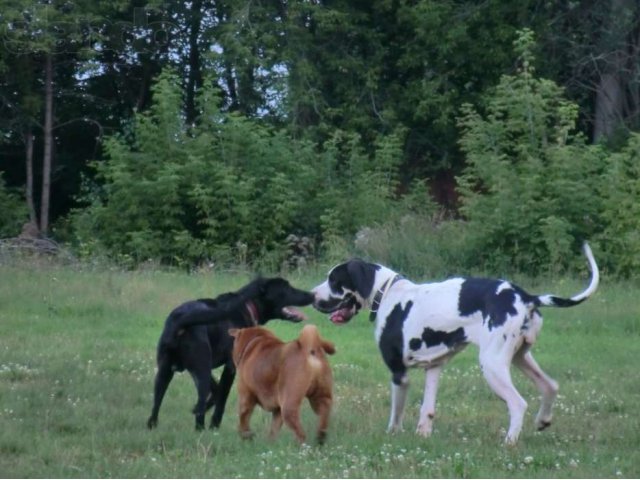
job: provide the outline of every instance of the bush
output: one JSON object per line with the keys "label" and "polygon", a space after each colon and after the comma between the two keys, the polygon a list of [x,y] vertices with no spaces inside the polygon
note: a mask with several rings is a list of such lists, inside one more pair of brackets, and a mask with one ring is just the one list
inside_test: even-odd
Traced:
{"label": "bush", "polygon": [[606,225],[598,238],[599,244],[599,249],[602,253],[603,261],[612,273],[623,277],[638,276],[640,272],[640,133],[631,135],[627,144],[621,151],[608,156],[606,171],[599,182],[598,192],[602,200],[602,221]]}
{"label": "bush", "polygon": [[29,220],[27,207],[25,202],[18,192],[7,187],[1,172],[0,173],[0,238],[5,237],[13,237],[18,235],[21,231],[22,225]]}
{"label": "bush", "polygon": [[362,229],[357,235],[355,241],[355,250],[357,255],[388,266],[414,279],[424,278],[430,280],[478,271],[479,265],[474,265],[472,239],[468,238],[469,232],[465,222],[457,220],[443,221],[441,211],[428,215],[408,214],[375,227]]}
{"label": "bush", "polygon": [[369,222],[384,220],[394,211],[397,163],[401,157],[401,141],[398,135],[384,136],[368,155],[359,136],[337,132],[321,146],[293,139],[284,131],[267,127],[259,121],[220,111],[213,88],[204,88],[199,97],[201,115],[195,127],[184,126],[180,112],[181,93],[178,79],[170,72],[164,72],[155,84],[153,105],[147,113],[137,114],[128,134],[110,137],[105,144],[107,159],[96,165],[100,184],[87,186],[83,197],[87,207],[74,212],[72,220],[78,243],[89,254],[102,249],[133,264],[152,259],[171,264],[188,265],[212,261],[222,263],[251,263],[270,269],[278,269],[287,254],[286,237],[291,234],[308,235],[327,248],[339,237],[347,238]]}
{"label": "bush", "polygon": [[492,270],[502,271],[509,267],[525,273],[538,273],[543,270],[558,272],[575,264],[579,244],[585,239],[590,239],[599,232],[598,222],[600,210],[597,188],[605,163],[601,148],[586,145],[584,138],[574,133],[578,106],[564,99],[562,89],[550,81],[534,78],[530,51],[532,39],[529,32],[524,31],[517,46],[521,55],[522,68],[516,76],[504,76],[494,92],[488,97],[484,114],[470,105],[465,105],[460,121],[463,132],[460,143],[467,158],[467,167],[458,180],[462,206],[461,210],[475,238],[477,260]]}

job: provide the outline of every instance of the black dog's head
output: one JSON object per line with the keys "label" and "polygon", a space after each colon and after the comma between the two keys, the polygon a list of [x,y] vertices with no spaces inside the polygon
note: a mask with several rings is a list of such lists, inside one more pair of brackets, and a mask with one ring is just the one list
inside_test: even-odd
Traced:
{"label": "black dog's head", "polygon": [[326,281],[316,287],[311,291],[315,294],[314,307],[321,312],[331,314],[330,318],[333,323],[340,324],[348,322],[365,304],[369,304],[375,281],[376,272],[380,269],[379,265],[368,263],[358,259],[354,259],[336,266],[330,270]]}
{"label": "black dog's head", "polygon": [[312,293],[292,287],[287,280],[278,277],[272,278],[265,278],[259,277],[253,281],[239,292],[248,302],[248,308],[256,308],[257,323],[263,324],[272,319],[281,319],[296,322],[306,319],[305,314],[292,307],[309,305],[314,301],[314,296]]}

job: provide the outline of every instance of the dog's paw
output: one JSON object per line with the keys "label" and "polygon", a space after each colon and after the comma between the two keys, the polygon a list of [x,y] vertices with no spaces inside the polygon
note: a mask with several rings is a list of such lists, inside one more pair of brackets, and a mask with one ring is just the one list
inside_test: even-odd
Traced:
{"label": "dog's paw", "polygon": [[552,424],[551,419],[547,419],[549,420],[537,420],[536,423],[536,427],[538,431],[542,431],[549,427]]}
{"label": "dog's paw", "polygon": [[241,430],[240,435],[243,440],[249,440],[253,439],[255,435],[253,431],[248,430],[246,431],[242,431]]}
{"label": "dog's paw", "polygon": [[552,422],[552,418],[553,418],[552,414],[542,414],[539,412],[536,417],[535,420],[535,426],[538,431],[540,431],[544,430],[550,426]]}
{"label": "dog's paw", "polygon": [[392,435],[397,434],[403,433],[404,432],[404,428],[401,426],[392,426],[387,428],[387,433]]}
{"label": "dog's paw", "polygon": [[150,417],[147,422],[147,425],[148,429],[153,429],[157,426],[158,422],[157,418],[153,417]]}
{"label": "dog's paw", "polygon": [[506,446],[510,447],[514,447],[517,445],[518,441],[518,435],[507,435],[505,438],[504,442]]}
{"label": "dog's paw", "polygon": [[430,424],[419,424],[416,430],[416,434],[426,438],[431,436],[432,432],[432,425]]}

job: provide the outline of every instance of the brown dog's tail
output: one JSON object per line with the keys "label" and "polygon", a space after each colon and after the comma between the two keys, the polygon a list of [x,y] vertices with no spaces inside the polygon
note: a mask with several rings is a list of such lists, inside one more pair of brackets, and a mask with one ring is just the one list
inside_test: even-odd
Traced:
{"label": "brown dog's tail", "polygon": [[334,344],[322,339],[319,334],[317,327],[311,324],[307,324],[302,330],[299,336],[298,340],[304,352],[306,353],[308,357],[321,357],[326,353],[331,355],[335,353],[335,348]]}

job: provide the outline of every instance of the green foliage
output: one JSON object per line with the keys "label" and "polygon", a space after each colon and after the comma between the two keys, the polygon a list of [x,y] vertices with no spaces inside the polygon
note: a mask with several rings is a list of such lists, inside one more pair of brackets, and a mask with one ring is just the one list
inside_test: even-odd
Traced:
{"label": "green foliage", "polygon": [[464,273],[470,274],[474,268],[475,258],[474,258],[472,235],[464,222],[450,220],[444,222],[436,208],[432,206],[431,215],[423,214],[408,214],[388,221],[375,227],[361,230],[358,234],[355,244],[358,255],[389,266],[415,280],[424,279],[434,280]]}
{"label": "green foliage", "polygon": [[12,237],[19,234],[22,226],[28,219],[28,211],[25,202],[16,191],[7,187],[1,171],[0,171],[0,238],[5,237]]}
{"label": "green foliage", "polygon": [[598,193],[602,199],[602,219],[606,226],[599,237],[600,249],[603,253],[603,259],[609,266],[612,272],[625,277],[630,276],[637,276],[640,271],[640,134],[633,134],[630,138],[626,147],[619,152],[611,154],[607,159],[606,170],[599,183]]}
{"label": "green foliage", "polygon": [[371,221],[356,239],[356,253],[372,260],[387,264],[408,275],[435,278],[461,273],[492,272],[496,275],[517,273],[533,275],[544,273],[556,275],[568,269],[584,269],[584,260],[578,253],[578,247],[585,239],[593,245],[600,268],[605,272],[623,277],[637,276],[640,269],[640,182],[640,135],[632,135],[623,149],[616,153],[603,145],[587,145],[583,136],[575,133],[578,107],[566,99],[563,90],[552,81],[536,77],[534,70],[533,34],[525,29],[514,44],[520,58],[520,67],[516,75],[503,77],[498,85],[487,94],[481,106],[464,105],[459,121],[462,132],[460,143],[468,164],[458,181],[462,219],[450,220],[433,206],[419,204],[414,193],[404,197],[405,206],[397,215]]}
{"label": "green foliage", "polygon": [[90,186],[82,197],[89,207],[74,212],[72,223],[82,253],[104,252],[131,266],[148,260],[183,266],[212,261],[221,264],[248,264],[276,271],[286,256],[284,239],[291,233],[311,236],[326,261],[342,260],[354,252],[413,276],[439,277],[462,272],[558,273],[584,264],[577,247],[584,239],[592,242],[602,269],[626,276],[636,274],[640,249],[638,233],[638,137],[632,136],[627,147],[619,153],[608,152],[605,146],[587,145],[584,137],[576,133],[577,106],[566,99],[561,87],[534,74],[533,33],[525,30],[519,35],[514,47],[520,58],[518,73],[503,77],[478,106],[464,105],[459,118],[461,151],[466,155],[467,167],[458,178],[462,217],[453,221],[430,201],[425,182],[416,180],[402,186],[403,156],[409,132],[401,128],[371,140],[349,130],[325,129],[326,140],[293,139],[288,131],[274,127],[268,122],[223,110],[215,79],[208,79],[198,98],[199,117],[192,126],[183,121],[180,83],[176,74],[165,70],[153,88],[153,103],[147,112],[137,114],[126,134],[109,137],[105,142],[107,160],[96,164],[99,182]]}
{"label": "green foliage", "polygon": [[219,108],[214,89],[204,87],[199,99],[202,114],[195,126],[186,127],[180,114],[181,93],[176,75],[167,71],[160,76],[154,88],[154,102],[149,111],[136,116],[130,135],[111,137],[104,142],[108,160],[95,164],[103,187],[83,196],[89,207],[74,214],[79,243],[85,246],[93,244],[134,263],[150,259],[181,265],[212,259],[226,263],[262,260],[271,267],[279,265],[284,254],[284,238],[291,233],[311,234],[321,241],[351,235],[359,228],[391,214],[397,182],[397,163],[401,156],[401,141],[398,135],[382,137],[368,155],[359,136],[339,132],[317,149],[309,142],[292,140],[285,132],[236,114],[223,113]]}
{"label": "green foliage", "polygon": [[571,265],[575,246],[582,240],[591,238],[597,231],[599,208],[597,189],[599,175],[605,166],[601,149],[586,145],[583,138],[573,133],[577,116],[577,106],[564,99],[562,90],[553,81],[535,78],[531,65],[532,36],[525,30],[516,44],[521,56],[521,70],[514,76],[504,76],[495,90],[487,99],[484,114],[468,104],[463,109],[460,124],[463,131],[460,144],[467,157],[467,167],[458,179],[462,205],[461,210],[468,222],[468,227],[476,236],[477,259],[488,268],[501,270],[508,266],[524,272],[534,273],[544,269],[561,270]]}

